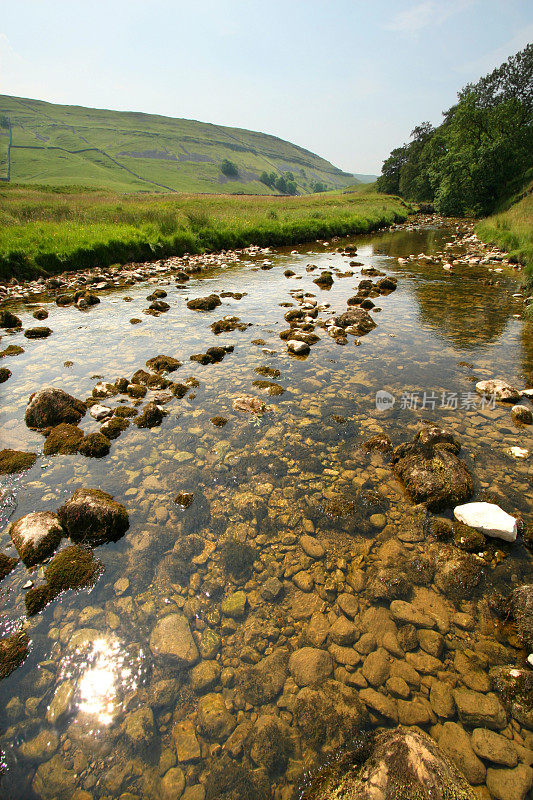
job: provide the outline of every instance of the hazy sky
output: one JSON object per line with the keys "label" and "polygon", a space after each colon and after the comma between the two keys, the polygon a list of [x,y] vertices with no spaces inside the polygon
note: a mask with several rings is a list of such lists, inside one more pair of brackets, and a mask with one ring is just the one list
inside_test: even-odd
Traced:
{"label": "hazy sky", "polygon": [[391,149],[407,140],[413,127],[424,119],[439,123],[441,112],[453,104],[458,89],[481,76],[533,40],[533,2],[527,0],[278,0],[33,0],[0,0],[0,93],[102,108],[142,111],[242,127],[272,133],[314,151],[350,172],[378,172]]}

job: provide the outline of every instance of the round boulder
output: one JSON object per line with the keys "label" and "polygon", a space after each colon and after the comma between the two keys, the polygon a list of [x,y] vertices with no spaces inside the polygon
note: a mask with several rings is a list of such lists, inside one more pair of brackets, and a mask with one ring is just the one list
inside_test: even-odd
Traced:
{"label": "round boulder", "polygon": [[333,673],[333,661],[331,656],[327,651],[311,647],[305,647],[294,652],[291,656],[289,662],[289,669],[293,678],[298,686],[304,687],[321,683]]}
{"label": "round boulder", "polygon": [[47,511],[29,513],[11,524],[9,533],[20,557],[27,566],[33,566],[49,556],[55,551],[64,533],[63,528],[57,515]]}
{"label": "round boulder", "polygon": [[109,541],[115,541],[122,537],[129,526],[128,514],[124,506],[114,500],[112,496],[102,490],[81,488],[76,490],[71,498],[58,510],[59,520],[68,533],[71,539],[75,541],[84,541],[96,545]]}
{"label": "round boulder", "polygon": [[61,423],[68,423],[77,424],[86,413],[87,407],[83,401],[77,399],[60,389],[49,387],[34,393],[30,396],[25,415],[25,420],[27,427],[35,429],[41,429],[55,426]]}

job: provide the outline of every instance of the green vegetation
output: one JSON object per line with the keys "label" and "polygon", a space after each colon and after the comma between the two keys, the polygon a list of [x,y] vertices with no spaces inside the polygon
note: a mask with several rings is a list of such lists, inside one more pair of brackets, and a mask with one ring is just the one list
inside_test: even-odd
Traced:
{"label": "green vegetation", "polygon": [[533,181],[529,186],[525,194],[508,208],[478,223],[476,233],[483,241],[492,243],[510,253],[511,259],[525,265],[529,276],[533,278]]}
{"label": "green vegetation", "polygon": [[409,209],[402,200],[373,193],[344,194],[337,192],[297,197],[255,196],[218,196],[139,194],[121,195],[111,192],[72,188],[20,187],[0,184],[0,277],[58,273],[65,270],[155,259],[174,255],[243,247],[252,244],[263,246],[289,245],[331,236],[364,233],[406,218]]}
{"label": "green vegetation", "polygon": [[437,129],[425,122],[413,130],[411,142],[394,150],[384,164],[381,177],[377,181],[377,190],[392,194],[398,194],[412,201],[434,203],[437,211],[444,214],[480,216],[494,212],[503,201],[524,185],[526,174],[533,162],[533,45],[529,45],[477,83],[468,85],[458,94],[459,102],[444,113],[444,121]]}
{"label": "green vegetation", "polygon": [[239,174],[237,165],[233,162],[227,159],[224,159],[221,165],[221,172],[227,177],[232,177],[230,178],[238,177]]}
{"label": "green vegetation", "polygon": [[[174,192],[270,194],[274,190],[258,179],[262,172],[274,173],[276,178],[291,170],[299,194],[310,193],[314,182],[322,181],[328,189],[341,188],[353,181],[353,177],[311,152],[271,135],[188,120],[131,112],[120,112],[58,105],[30,99],[0,95],[0,121],[11,124],[12,140],[10,150],[11,171],[9,178],[11,183],[96,187],[121,192]],[[7,151],[10,130],[0,122],[0,178],[7,179]],[[220,166],[226,163],[232,164],[238,172],[229,175]]]}

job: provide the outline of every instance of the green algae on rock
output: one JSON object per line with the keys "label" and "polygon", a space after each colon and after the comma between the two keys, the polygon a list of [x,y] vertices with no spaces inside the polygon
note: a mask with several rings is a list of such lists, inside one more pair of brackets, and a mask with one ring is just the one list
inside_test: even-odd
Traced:
{"label": "green algae on rock", "polygon": [[25,632],[15,632],[0,640],[0,680],[8,676],[23,663],[29,653],[29,638]]}
{"label": "green algae on rock", "polygon": [[0,451],[0,474],[11,474],[21,472],[30,468],[34,465],[37,458],[37,454],[9,449],[4,449]]}
{"label": "green algae on rock", "polygon": [[25,420],[27,427],[35,429],[42,429],[55,426],[61,423],[68,423],[77,424],[86,413],[87,407],[85,403],[60,389],[50,387],[38,391],[31,395],[25,413]]}
{"label": "green algae on rock", "polygon": [[43,445],[43,451],[45,455],[64,454],[74,454],[78,452],[78,447],[84,436],[83,431],[75,425],[67,423],[61,423],[51,429]]}
{"label": "green algae on rock", "polygon": [[33,615],[39,612],[50,602],[65,590],[87,588],[93,586],[103,571],[103,566],[90,549],[76,545],[69,545],[55,555],[45,569],[44,574],[46,583],[29,589],[25,596],[25,603],[29,615]]}
{"label": "green algae on rock", "polygon": [[70,499],[58,509],[58,516],[63,526],[67,531],[71,539],[75,541],[82,541],[96,545],[121,538],[129,527],[128,514],[124,506],[114,500],[112,496],[104,491],[97,489],[81,488],[76,490]]}

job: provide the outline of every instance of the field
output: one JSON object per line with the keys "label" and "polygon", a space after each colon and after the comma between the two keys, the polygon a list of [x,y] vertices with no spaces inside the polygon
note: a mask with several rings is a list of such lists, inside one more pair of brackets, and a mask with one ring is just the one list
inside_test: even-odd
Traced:
{"label": "field", "polygon": [[332,192],[295,197],[170,194],[119,194],[107,191],[67,188],[21,187],[0,184],[0,278],[19,277],[55,273],[72,269],[154,259],[175,254],[234,248],[250,245],[287,245],[335,235],[363,233],[407,218],[408,206],[400,199],[366,191]]}
{"label": "field", "polygon": [[486,242],[490,242],[506,250],[519,262],[525,265],[528,275],[533,279],[533,182],[528,188],[524,196],[512,205],[508,209],[487,218],[478,223],[476,231],[480,238]]}
{"label": "field", "polygon": [[[272,190],[258,180],[261,173],[293,173],[299,194],[311,193],[318,181],[328,188],[341,188],[355,181],[354,177],[309,151],[271,135],[194,121],[132,112],[122,112],[58,105],[35,100],[0,95],[0,118],[4,124],[0,131],[0,179],[5,180],[7,175],[6,153],[7,149],[6,125],[11,126],[12,140],[10,149],[11,183],[100,187],[119,192],[170,192],[272,194]],[[237,177],[226,177],[221,170],[222,161],[228,159],[238,167]]]}

